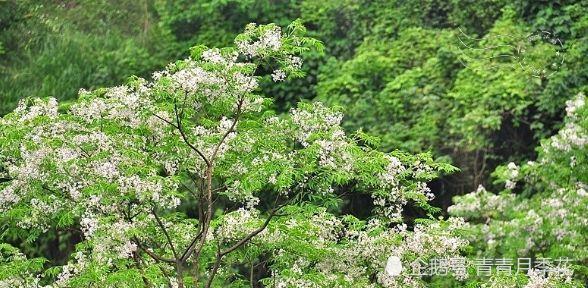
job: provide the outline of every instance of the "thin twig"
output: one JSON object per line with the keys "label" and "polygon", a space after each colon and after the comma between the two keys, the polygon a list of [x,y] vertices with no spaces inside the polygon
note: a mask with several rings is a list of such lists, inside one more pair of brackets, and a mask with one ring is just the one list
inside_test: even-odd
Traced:
{"label": "thin twig", "polygon": [[157,223],[163,232],[171,249],[174,256],[174,258],[178,259],[178,255],[177,254],[174,246],[170,236],[169,235],[165,226],[157,214],[155,210],[156,209],[152,209],[152,214],[153,214],[155,218]]}
{"label": "thin twig", "polygon": [[139,248],[146,253],[157,262],[162,261],[160,262],[173,263],[175,264],[176,262],[175,260],[163,257],[156,254],[145,247],[144,247],[136,237],[133,237],[133,239]]}

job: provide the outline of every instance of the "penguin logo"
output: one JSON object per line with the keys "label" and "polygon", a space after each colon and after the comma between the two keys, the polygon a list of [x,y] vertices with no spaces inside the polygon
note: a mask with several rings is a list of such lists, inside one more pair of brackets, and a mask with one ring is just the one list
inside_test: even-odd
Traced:
{"label": "penguin logo", "polygon": [[396,256],[390,256],[387,261],[386,267],[385,270],[387,274],[391,276],[395,276],[400,275],[400,274],[402,270],[402,264],[400,258]]}

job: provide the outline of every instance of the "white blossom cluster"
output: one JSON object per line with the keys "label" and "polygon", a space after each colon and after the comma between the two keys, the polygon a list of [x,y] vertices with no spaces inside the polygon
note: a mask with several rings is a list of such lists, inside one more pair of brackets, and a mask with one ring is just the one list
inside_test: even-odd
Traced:
{"label": "white blossom cluster", "polygon": [[[453,234],[458,229],[464,228],[467,224],[462,219],[450,218],[448,224],[417,225],[413,231],[406,230],[406,226],[400,226],[395,229],[383,229],[378,220],[373,220],[362,230],[344,229],[344,224],[340,221],[332,221],[332,216],[325,214],[316,214],[310,227],[304,224],[294,222],[289,224],[290,229],[301,229],[313,231],[314,227],[330,232],[309,235],[308,239],[316,238],[319,245],[312,245],[313,249],[320,249],[329,256],[321,258],[316,264],[309,261],[297,254],[290,255],[287,250],[278,251],[276,256],[279,261],[285,261],[284,265],[290,265],[287,269],[290,273],[279,274],[277,270],[272,271],[272,280],[280,287],[294,287],[298,285],[304,287],[426,287],[420,276],[412,275],[410,269],[404,269],[400,275],[393,277],[385,272],[386,259],[391,255],[397,256],[403,260],[407,265],[418,257],[457,257],[460,251],[468,242]],[[376,283],[370,281],[373,274],[378,278]],[[312,280],[319,278],[326,282],[317,282]],[[334,243],[343,243],[339,246],[333,246]],[[307,275],[321,275],[314,278]]]}
{"label": "white blossom cluster", "polygon": [[[97,121],[101,121],[105,119],[115,121],[120,124],[126,125],[133,128],[139,127],[142,123],[143,117],[138,117],[137,113],[144,107],[149,106],[152,102],[144,95],[148,89],[145,82],[142,82],[138,89],[132,89],[127,86],[120,86],[109,88],[105,93],[103,98],[92,97],[90,101],[82,101],[76,104],[72,105],[71,110],[72,114],[79,117],[88,123],[93,123]],[[80,97],[84,97],[84,94],[90,93],[86,91],[82,91]]]}
{"label": "white blossom cluster", "polygon": [[249,210],[242,208],[232,212],[225,215],[224,216],[219,226],[215,232],[215,238],[220,239],[224,241],[233,241],[242,238],[249,233],[255,229],[260,226],[261,219],[260,219],[258,211],[253,209]]}
{"label": "white blossom cluster", "polygon": [[519,175],[519,168],[514,162],[510,162],[507,166],[507,178],[505,184],[505,188],[508,189],[514,189],[516,185],[516,180]]}
{"label": "white blossom cluster", "polygon": [[585,106],[585,97],[584,93],[580,93],[573,99],[569,99],[571,100],[566,101],[566,110],[567,116],[571,118],[575,118],[576,116],[576,111]]}
{"label": "white blossom cluster", "polygon": [[273,81],[277,82],[282,81],[286,78],[286,73],[282,70],[278,69],[273,72],[271,76]]}
{"label": "white blossom cluster", "polygon": [[93,263],[99,263],[99,265],[112,268],[116,259],[129,259],[138,248],[136,244],[129,239],[129,231],[136,228],[133,224],[125,222],[121,220],[110,223],[104,223],[98,227],[94,219],[88,218],[82,218],[82,224],[85,233],[90,233],[91,239],[93,246],[90,253],[79,251],[74,254],[74,259],[62,267],[61,273],[57,276],[57,280],[54,287],[69,287],[71,280],[84,271]]}
{"label": "white blossom cluster", "polygon": [[125,193],[132,193],[137,196],[138,199],[144,201],[151,201],[158,204],[162,207],[169,208],[175,208],[180,204],[180,200],[178,198],[164,193],[164,187],[174,189],[176,188],[177,184],[171,183],[164,185],[163,181],[153,180],[146,178],[141,178],[135,175],[128,177],[121,177],[117,179],[120,192]]}
{"label": "white blossom cluster", "polygon": [[[247,39],[236,40],[235,43],[240,53],[241,53],[249,57],[255,57],[263,53],[267,53],[267,51],[277,51],[281,48],[282,42],[282,36],[280,27],[276,26],[272,26],[267,29],[263,31],[261,35],[255,35],[256,29],[256,24],[252,23],[248,25],[247,24],[244,34],[251,37]],[[256,36],[257,36],[257,39],[250,39]]]}
{"label": "white blossom cluster", "polygon": [[574,99],[566,101],[566,109],[567,115],[570,121],[566,122],[565,126],[561,129],[557,135],[551,138],[551,146],[556,149],[567,152],[576,147],[581,148],[588,144],[588,132],[585,127],[579,126],[577,122],[578,115],[577,114],[579,110],[585,108],[585,97],[583,93],[579,93]]}
{"label": "white blossom cluster", "polygon": [[123,220],[115,221],[117,222],[101,225],[99,228],[104,236],[99,238],[101,240],[94,239],[94,244],[92,256],[100,263],[105,264],[110,266],[115,259],[123,259],[131,257],[133,252],[137,251],[137,244],[130,240],[129,236],[129,232],[131,229],[135,229],[137,224],[127,222]]}
{"label": "white blossom cluster", "polygon": [[[401,221],[402,217],[403,206],[408,202],[409,198],[420,203],[425,203],[433,199],[434,195],[428,186],[426,179],[430,179],[431,175],[434,175],[434,168],[419,160],[402,163],[399,158],[391,155],[383,155],[387,162],[384,171],[378,174],[379,184],[382,192],[372,194],[373,202],[376,207],[376,211],[393,222],[397,222]],[[406,196],[411,194],[413,197]]]}
{"label": "white blossom cluster", "polygon": [[381,173],[379,177],[382,182],[382,184],[388,187],[397,187],[400,183],[398,177],[401,173],[405,171],[406,169],[398,158],[390,155],[385,156],[389,162],[386,168],[385,172]]}
{"label": "white blossom cluster", "polygon": [[[17,107],[14,112],[18,118],[18,122],[23,122],[30,121],[42,116],[51,118],[55,118],[57,115],[57,108],[58,104],[56,99],[52,97],[45,101],[38,99],[24,99],[20,100]],[[28,103],[26,103],[32,101],[32,105]]]}
{"label": "white blossom cluster", "polygon": [[528,273],[529,279],[527,283],[523,288],[543,288],[556,287],[560,283],[571,283],[571,271],[567,269],[559,271],[557,275],[553,274],[545,275],[545,273],[536,269],[529,269]]}
{"label": "white blossom cluster", "polygon": [[459,197],[456,203],[448,208],[448,212],[453,215],[455,215],[469,219],[483,218],[487,218],[491,216],[494,216],[507,208],[511,204],[514,199],[514,195],[509,194],[497,195],[487,191],[482,185],[479,185],[476,191]]}
{"label": "white blossom cluster", "polygon": [[211,87],[217,86],[225,88],[227,84],[223,79],[218,77],[214,73],[205,71],[205,70],[199,67],[195,67],[187,69],[183,69],[171,75],[170,77],[175,85],[177,85],[177,89],[189,92],[200,92],[204,87],[204,92],[208,92],[209,96],[213,97],[217,97],[222,94],[217,91],[221,90],[215,90],[208,88]]}
{"label": "white blossom cluster", "polygon": [[296,132],[296,139],[304,146],[310,145],[311,137],[319,133],[327,133],[340,134],[340,124],[343,117],[342,113],[334,112],[321,104],[321,103],[316,102],[311,104],[313,106],[308,109],[294,109],[290,112],[292,120],[298,129]]}
{"label": "white blossom cluster", "polygon": [[85,237],[89,239],[98,229],[99,221],[99,219],[98,219],[92,215],[86,215],[81,218],[80,223],[81,228]]}
{"label": "white blossom cluster", "polygon": [[82,252],[77,252],[74,256],[75,261],[71,261],[63,266],[61,273],[57,276],[57,280],[54,285],[57,287],[68,287],[68,281],[74,276],[81,272],[86,268],[88,264],[88,260],[86,255]]}
{"label": "white blossom cluster", "polygon": [[[129,127],[138,127],[132,123],[143,119],[136,114],[138,107],[142,102],[133,97],[129,89],[117,87],[106,92],[106,98],[95,98],[89,101],[81,101],[71,108],[73,116],[89,124],[82,126],[68,118],[59,121],[48,107],[57,107],[50,101],[33,103],[33,107],[21,105],[20,111],[34,111],[25,114],[24,118],[18,113],[12,114],[12,118],[4,118],[2,124],[7,126],[9,121],[34,121],[36,117],[44,117],[47,112],[55,118],[55,124],[42,124],[29,131],[26,137],[31,140],[22,143],[16,152],[20,158],[6,162],[8,175],[12,180],[2,184],[0,191],[2,201],[0,207],[5,211],[19,205],[28,205],[29,213],[16,224],[21,228],[47,230],[54,216],[60,213],[72,213],[70,217],[79,218],[79,223],[85,239],[95,241],[94,257],[102,257],[100,261],[108,263],[118,258],[127,258],[138,247],[127,238],[116,240],[116,235],[109,231],[107,234],[98,233],[101,229],[114,230],[122,233],[128,229],[121,225],[114,227],[108,221],[103,223],[100,219],[118,212],[125,204],[105,206],[97,195],[88,195],[88,191],[98,189],[102,196],[112,201],[112,197],[119,197],[118,192],[111,195],[99,187],[106,185],[117,185],[120,192],[125,193],[131,191],[144,201],[151,201],[163,207],[173,208],[179,205],[179,198],[167,194],[167,191],[177,189],[172,182],[164,183],[156,177],[125,176],[124,168],[141,163],[149,157],[136,158],[124,155],[125,149],[134,149],[135,145],[144,145],[124,137],[120,138],[92,128],[92,124],[97,118],[116,119],[118,124],[130,123]],[[70,273],[66,268],[63,273]]]}

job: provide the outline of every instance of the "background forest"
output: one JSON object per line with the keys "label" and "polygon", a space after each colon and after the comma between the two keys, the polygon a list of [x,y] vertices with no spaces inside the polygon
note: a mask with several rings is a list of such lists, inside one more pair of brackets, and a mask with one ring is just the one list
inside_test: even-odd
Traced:
{"label": "background forest", "polygon": [[[574,259],[574,284],[585,285],[588,278],[588,221],[586,215],[588,172],[588,110],[584,106],[584,93],[588,92],[588,1],[459,0],[373,1],[351,0],[223,0],[49,1],[0,1],[0,115],[5,115],[17,107],[19,99],[30,97],[54,97],[64,104],[75,100],[81,88],[89,90],[125,83],[132,75],[148,78],[169,63],[189,56],[196,43],[215,48],[229,46],[248,23],[275,23],[282,28],[298,18],[307,30],[307,35],[323,42],[325,50],[303,54],[305,77],[276,82],[261,82],[264,94],[274,100],[271,108],[278,113],[286,113],[298,103],[319,101],[344,112],[342,126],[346,132],[361,131],[365,142],[383,152],[429,153],[437,162],[450,164],[459,169],[426,183],[435,196],[430,205],[441,208],[434,212],[409,203],[402,215],[411,229],[417,218],[463,216],[471,225],[464,234],[471,244],[465,253],[474,257],[569,257]],[[11,224],[0,222],[0,239],[18,248],[29,257],[44,257],[54,264],[66,263],[80,237],[79,233],[68,231],[51,231],[30,238],[5,227]],[[370,195],[353,194],[337,205],[338,213],[368,219],[374,206]],[[516,287],[527,280],[491,279],[469,281],[470,287]],[[250,274],[252,287],[269,273],[261,267],[256,275]],[[441,287],[456,285],[457,281],[432,279],[430,285]],[[342,187],[339,192],[343,194],[357,187]]]}

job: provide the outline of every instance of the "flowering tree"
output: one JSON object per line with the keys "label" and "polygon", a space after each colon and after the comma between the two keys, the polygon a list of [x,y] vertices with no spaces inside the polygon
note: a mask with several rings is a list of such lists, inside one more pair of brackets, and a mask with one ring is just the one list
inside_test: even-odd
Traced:
{"label": "flowering tree", "polygon": [[[559,269],[559,275],[544,275],[536,271],[531,271],[528,287],[582,287],[582,283],[573,283],[574,278],[585,282],[587,277],[585,266],[588,256],[588,248],[586,240],[588,233],[588,223],[586,219],[588,171],[586,167],[588,151],[588,108],[585,104],[585,95],[581,93],[566,102],[566,117],[564,125],[557,134],[544,141],[538,149],[538,159],[519,166],[512,162],[505,166],[499,167],[495,173],[498,183],[504,183],[506,189],[499,195],[488,192],[482,185],[475,192],[455,198],[455,206],[449,207],[449,212],[454,215],[464,217],[471,222],[483,223],[470,226],[473,232],[471,239],[473,244],[483,256],[532,257],[554,260],[553,269]],[[517,190],[521,191],[519,195],[513,194]]]}
{"label": "flowering tree", "polygon": [[[318,103],[302,103],[285,115],[276,115],[269,108],[272,100],[261,95],[258,83],[271,77],[275,81],[302,75],[300,54],[322,45],[315,40],[303,36],[304,28],[295,21],[283,32],[275,25],[250,25],[235,40],[236,47],[219,49],[199,46],[192,49],[190,58],[171,64],[163,71],[153,74],[153,82],[134,77],[127,85],[88,92],[82,90],[76,103],[58,105],[55,99],[27,99],[0,121],[0,218],[6,234],[32,241],[48,231],[79,231],[81,238],[67,264],[50,267],[40,258],[29,259],[9,244],[0,245],[0,287],[28,286],[71,287],[124,284],[130,286],[211,287],[252,285],[259,280],[283,287],[304,287],[365,285],[390,286],[403,284],[413,287],[424,282],[417,276],[409,276],[408,270],[395,279],[384,273],[385,260],[391,255],[411,260],[439,255],[455,255],[467,242],[455,236],[455,231],[465,224],[459,220],[423,222],[410,231],[400,224],[402,206],[410,201],[429,211],[435,210],[426,203],[433,196],[425,183],[440,173],[452,171],[452,166],[433,162],[429,154],[411,155],[401,152],[383,153],[375,150],[378,141],[360,132],[348,137],[339,125],[343,115]],[[337,208],[345,198],[344,192],[368,194],[373,200],[373,216],[366,222],[349,215],[341,216]]]}

